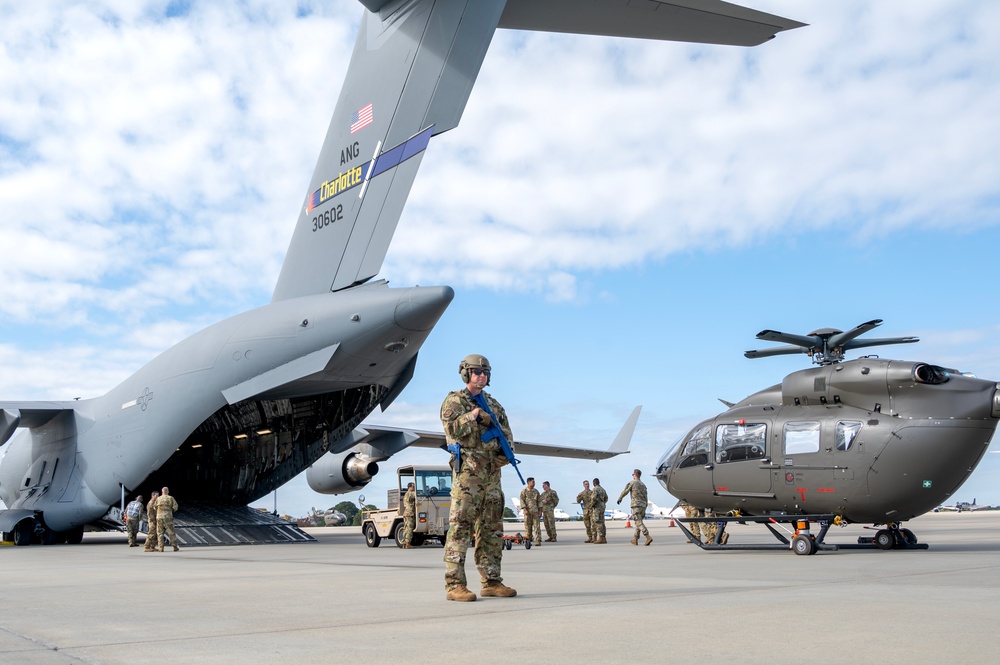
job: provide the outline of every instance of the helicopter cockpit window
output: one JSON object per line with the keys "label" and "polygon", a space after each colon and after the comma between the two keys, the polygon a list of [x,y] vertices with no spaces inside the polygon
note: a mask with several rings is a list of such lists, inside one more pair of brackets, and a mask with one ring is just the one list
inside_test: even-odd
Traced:
{"label": "helicopter cockpit window", "polygon": [[785,455],[819,452],[820,447],[820,422],[787,422],[784,427]]}
{"label": "helicopter cockpit window", "polygon": [[719,426],[716,432],[716,457],[718,463],[763,458],[765,454],[766,432],[766,424],[738,423],[740,424],[724,424]]}
{"label": "helicopter cockpit window", "polygon": [[835,441],[836,449],[842,451],[849,450],[862,427],[864,423],[856,421],[842,421],[837,423],[835,434]]}
{"label": "helicopter cockpit window", "polygon": [[708,464],[711,442],[711,424],[705,424],[696,428],[689,436],[689,437],[683,444],[678,468],[683,468]]}

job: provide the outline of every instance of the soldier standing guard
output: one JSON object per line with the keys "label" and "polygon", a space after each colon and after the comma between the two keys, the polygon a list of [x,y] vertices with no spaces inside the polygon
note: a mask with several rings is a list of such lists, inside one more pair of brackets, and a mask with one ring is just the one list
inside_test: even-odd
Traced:
{"label": "soldier standing guard", "polygon": [[594,544],[606,544],[605,510],[609,498],[605,490],[601,486],[598,478],[593,478],[593,504],[592,511]]}
{"label": "soldier standing guard", "polygon": [[156,544],[158,531],[157,528],[157,514],[156,503],[161,493],[154,490],[151,494],[151,498],[146,507],[147,517],[147,532],[144,547],[145,552],[156,551],[157,547]]}
{"label": "soldier standing guard", "polygon": [[524,515],[526,536],[528,540],[534,540],[535,545],[541,545],[541,532],[539,516],[540,510],[539,500],[541,495],[535,487],[535,480],[532,476],[527,479],[527,486],[523,488],[520,494],[520,502]]}
{"label": "soldier standing guard", "polygon": [[593,492],[590,488],[589,481],[584,480],[583,485],[584,489],[576,496],[576,502],[582,505],[583,513],[583,518],[587,535],[586,543],[590,543],[594,542],[593,524]]}
{"label": "soldier standing guard", "polygon": [[554,514],[554,509],[557,507],[559,500],[558,494],[550,488],[550,483],[547,481],[543,481],[543,491],[541,494],[539,502],[543,515],[545,528],[547,536],[546,542],[556,542],[556,528]]}
{"label": "soldier standing guard", "polygon": [[632,518],[635,524],[635,534],[630,543],[637,546],[640,533],[646,537],[645,546],[651,545],[652,539],[644,522],[645,511],[648,504],[647,489],[645,485],[640,479],[641,471],[636,468],[633,472],[633,480],[628,483],[618,498],[617,502],[619,506],[626,495],[631,495],[631,502]]}
{"label": "soldier standing guard", "polygon": [[444,558],[445,564],[446,600],[475,601],[477,596],[468,589],[465,571],[465,560],[470,541],[475,536],[475,562],[481,577],[482,597],[514,597],[517,591],[502,584],[501,573],[504,495],[501,484],[501,468],[509,463],[497,437],[484,441],[483,436],[493,424],[493,418],[476,403],[476,399],[483,399],[509,442],[513,439],[503,406],[482,390],[489,385],[491,367],[485,356],[469,355],[460,363],[459,373],[466,385],[463,390],[450,392],[441,406],[441,418],[449,450],[453,452],[451,462],[453,473],[449,522]]}

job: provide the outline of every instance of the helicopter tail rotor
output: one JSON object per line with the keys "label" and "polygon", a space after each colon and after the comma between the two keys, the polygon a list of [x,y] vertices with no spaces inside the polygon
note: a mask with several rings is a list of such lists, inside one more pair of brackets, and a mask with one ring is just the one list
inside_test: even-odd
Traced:
{"label": "helicopter tail rotor", "polygon": [[843,361],[845,351],[855,349],[876,346],[917,342],[920,338],[911,336],[907,337],[881,338],[862,340],[857,338],[882,324],[882,319],[876,319],[861,324],[846,332],[831,328],[823,328],[813,331],[806,336],[771,330],[764,330],[757,334],[757,339],[766,341],[785,342],[784,346],[745,351],[746,358],[757,358],[798,353],[807,353],[815,364],[826,365]]}

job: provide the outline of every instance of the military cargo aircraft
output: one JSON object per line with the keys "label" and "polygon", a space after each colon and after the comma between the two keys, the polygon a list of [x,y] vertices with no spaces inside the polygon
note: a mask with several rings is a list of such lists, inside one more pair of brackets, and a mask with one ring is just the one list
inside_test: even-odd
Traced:
{"label": "military cargo aircraft", "polygon": [[[787,375],[782,382],[751,395],[714,418],[698,424],[659,460],[656,477],[672,495],[712,514],[705,519],[722,525],[714,542],[700,545],[708,550],[758,547],[745,544],[724,544],[725,526],[733,521],[763,523],[780,542],[769,547],[790,548],[800,555],[838,548],[823,541],[831,524],[871,523],[881,527],[873,538],[862,539],[859,545],[884,549],[918,547],[916,536],[900,524],[937,507],[964,483],[985,453],[1000,420],[1000,383],[979,379],[956,370],[921,362],[890,360],[871,355],[845,362],[844,351],[872,346],[917,342],[916,337],[858,339],[883,322],[874,319],[845,332],[825,327],[806,336],[764,330],[756,336],[761,340],[785,342],[786,346],[745,352],[748,359],[800,352],[808,354],[817,366]],[[791,541],[773,527],[784,523],[794,524]],[[811,534],[810,524],[819,524],[819,534]]]}
{"label": "military cargo aircraft", "polygon": [[[377,407],[388,408],[413,376],[419,349],[454,296],[449,286],[391,288],[377,276],[430,138],[457,127],[495,30],[503,28],[752,46],[803,24],[716,0],[587,0],[360,0],[364,8],[353,56],[270,302],[206,328],[169,349],[102,396],[74,401],[0,403],[0,497],[8,508],[0,514],[0,528],[18,544],[80,541],[85,525],[117,526],[116,504],[166,484],[189,505],[245,506],[276,489],[313,464],[313,489],[334,494],[365,486],[381,461],[421,439],[420,432],[357,427]],[[591,457],[599,452],[565,450],[544,453]]]}

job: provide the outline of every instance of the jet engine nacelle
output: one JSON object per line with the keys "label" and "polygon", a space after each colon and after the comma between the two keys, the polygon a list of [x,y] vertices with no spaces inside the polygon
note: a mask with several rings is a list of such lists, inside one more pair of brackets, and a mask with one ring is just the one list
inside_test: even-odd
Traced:
{"label": "jet engine nacelle", "polygon": [[355,450],[350,450],[337,454],[327,453],[306,470],[306,478],[310,488],[317,492],[325,494],[342,494],[357,490],[367,485],[378,471],[378,466],[375,461]]}

